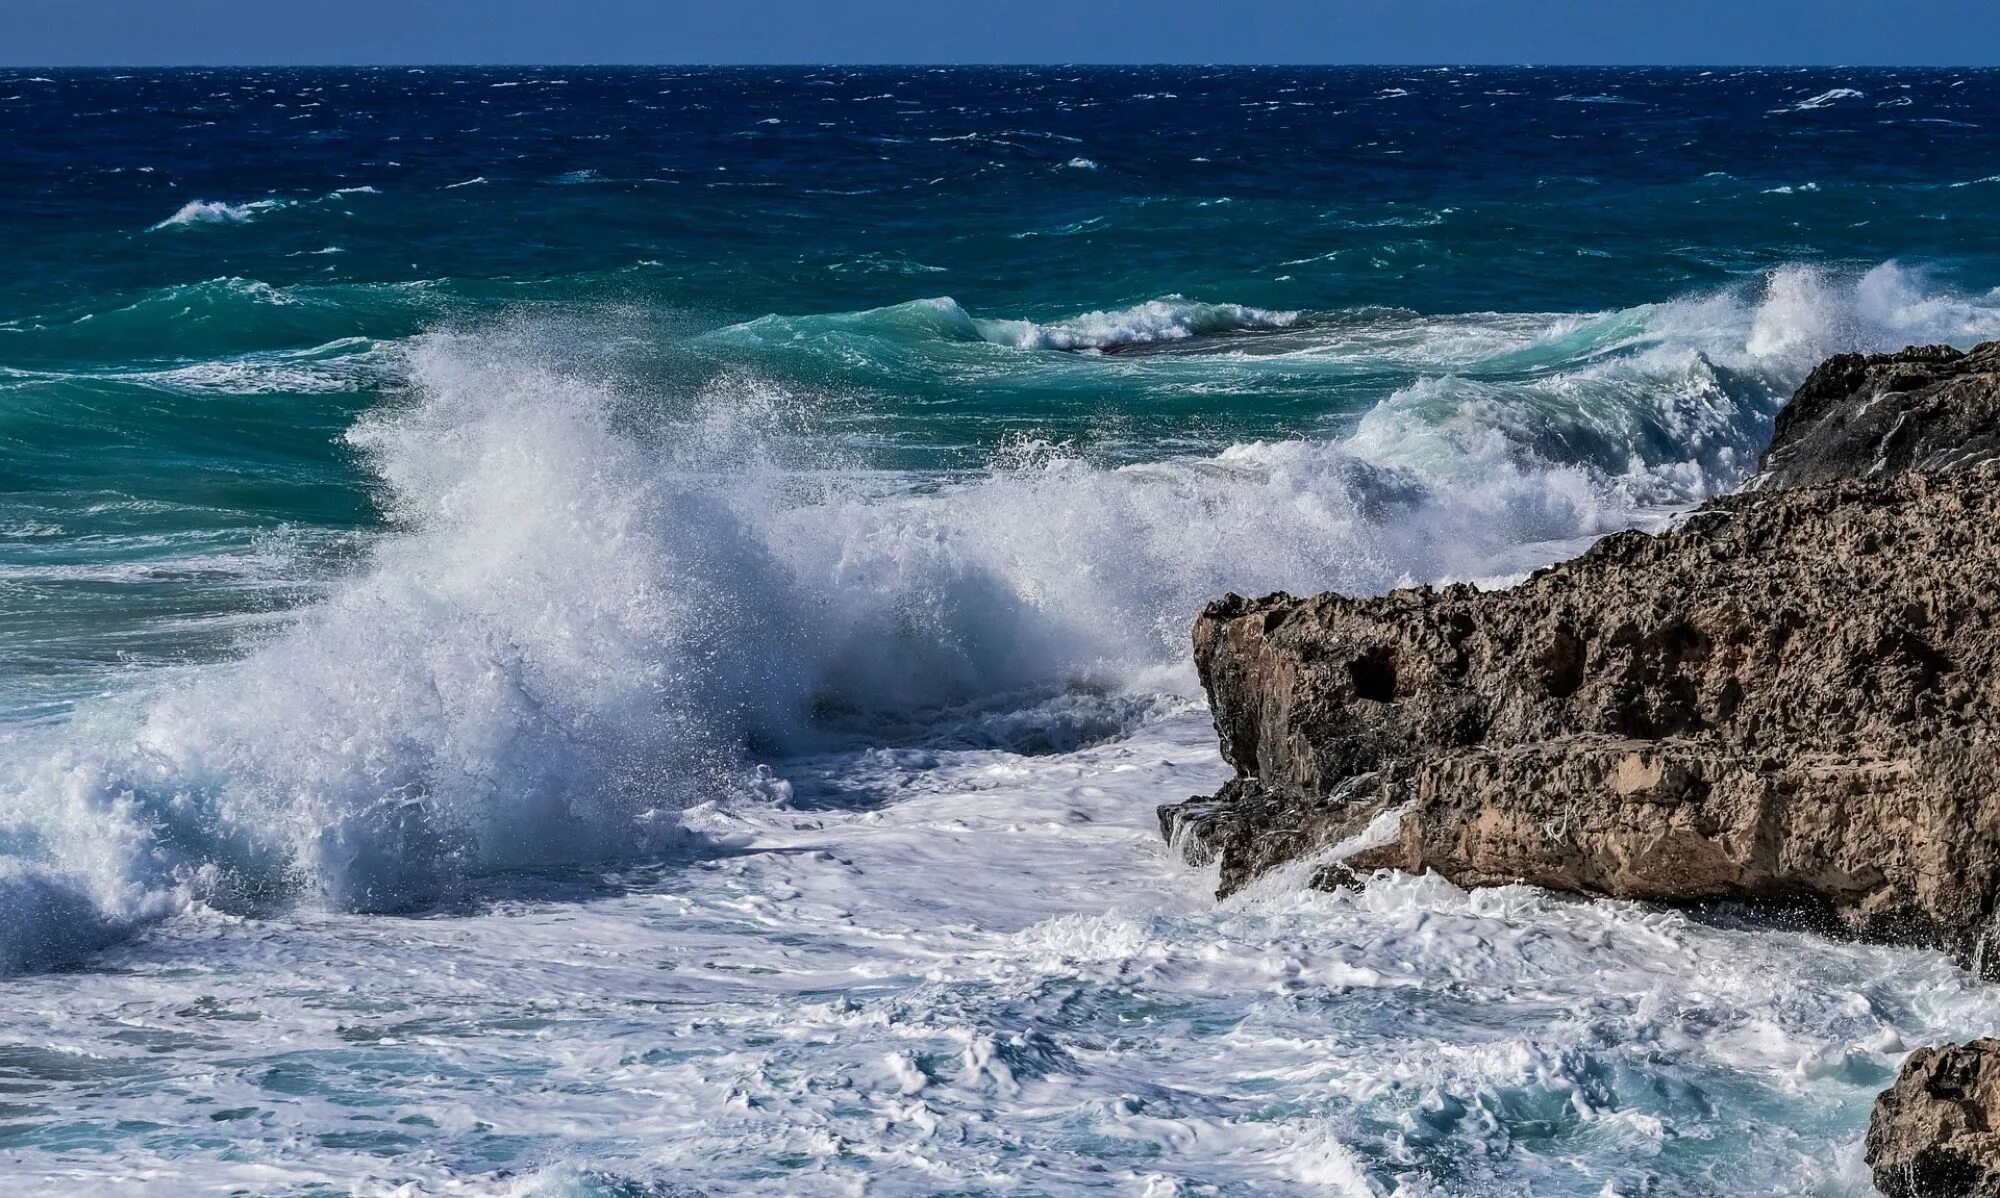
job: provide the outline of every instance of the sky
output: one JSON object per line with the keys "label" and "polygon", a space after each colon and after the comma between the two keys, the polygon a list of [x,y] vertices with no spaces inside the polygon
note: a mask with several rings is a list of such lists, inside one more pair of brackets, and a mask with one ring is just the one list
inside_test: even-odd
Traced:
{"label": "sky", "polygon": [[2000,0],[1070,0],[542,0],[0,0],[0,63],[17,66],[458,63],[1439,63],[1771,65],[2000,65]]}

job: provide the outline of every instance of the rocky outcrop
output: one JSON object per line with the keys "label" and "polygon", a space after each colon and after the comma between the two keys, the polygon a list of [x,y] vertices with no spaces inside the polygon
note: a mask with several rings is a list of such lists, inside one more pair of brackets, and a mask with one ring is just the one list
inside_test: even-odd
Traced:
{"label": "rocky outcrop", "polygon": [[1887,1198],[2000,1198],[2000,1133],[1993,1125],[2000,1116],[2000,1040],[1989,1039],[1916,1051],[1907,1059],[1894,1085],[1877,1097],[1867,1134],[1865,1155],[1876,1186]]}
{"label": "rocky outcrop", "polygon": [[1790,486],[1911,471],[1940,474],[1969,468],[2000,456],[2000,392],[1992,378],[2000,363],[2000,343],[1987,343],[1968,355],[1948,346],[1914,347],[1893,355],[1842,354],[1826,360],[1812,372],[1776,418],[1773,438],[1750,489]]}
{"label": "rocky outcrop", "polygon": [[[2000,499],[2000,342],[1965,354],[1943,347],[1833,358],[1815,371],[1781,415],[1755,485],[1697,510],[1668,533],[1623,532],[1509,590],[1413,588],[1370,599],[1230,596],[1209,606],[1194,628],[1196,658],[1234,778],[1219,795],[1161,809],[1162,829],[1196,859],[1219,858],[1225,893],[1277,864],[1318,855],[1325,886],[1373,869],[1434,870],[1465,886],[1526,882],[1573,892],[1676,902],[1747,899],[1811,912],[1861,935],[1943,946],[1970,960],[1992,918],[2000,867]],[[1392,837],[1360,834],[1387,811],[1401,812]]]}

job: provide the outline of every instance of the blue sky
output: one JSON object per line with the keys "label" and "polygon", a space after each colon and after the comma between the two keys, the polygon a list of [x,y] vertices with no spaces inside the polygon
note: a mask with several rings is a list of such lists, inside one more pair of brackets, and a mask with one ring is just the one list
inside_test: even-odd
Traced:
{"label": "blue sky", "polygon": [[1253,63],[1575,63],[2000,65],[2000,0],[1130,0],[985,0],[573,0],[0,0],[0,62],[18,65],[83,65],[518,62],[778,63],[1211,62]]}

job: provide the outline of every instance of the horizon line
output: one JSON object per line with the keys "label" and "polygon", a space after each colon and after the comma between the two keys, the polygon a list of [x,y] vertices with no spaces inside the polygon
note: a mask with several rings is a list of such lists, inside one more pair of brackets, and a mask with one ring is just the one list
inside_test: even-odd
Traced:
{"label": "horizon line", "polygon": [[2000,63],[1871,63],[1813,62],[1805,63],[1537,62],[1419,61],[1335,62],[1308,61],[1288,62],[1180,61],[1116,62],[947,62],[943,61],[791,62],[718,61],[690,62],[597,60],[585,61],[446,61],[390,62],[234,62],[104,63],[0,63],[0,70],[17,71],[204,70],[403,70],[470,69],[518,70],[543,69],[750,69],[777,70],[873,69],[888,70],[1155,69],[1259,69],[1544,70],[1548,69],[1733,71],[1748,70],[1957,70],[2000,71]]}

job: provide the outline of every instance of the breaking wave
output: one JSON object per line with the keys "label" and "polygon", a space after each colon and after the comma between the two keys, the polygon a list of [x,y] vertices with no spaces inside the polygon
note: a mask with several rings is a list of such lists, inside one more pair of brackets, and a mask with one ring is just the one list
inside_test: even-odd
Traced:
{"label": "breaking wave", "polygon": [[831,332],[876,332],[882,335],[990,343],[1024,349],[1055,350],[1090,350],[1182,340],[1246,330],[1286,328],[1298,322],[1300,314],[1229,303],[1204,303],[1169,295],[1121,309],[1095,311],[1052,322],[975,317],[949,297],[930,298],[861,312],[795,317],[769,316],[721,331],[721,337],[767,342],[810,337]]}
{"label": "breaking wave", "polygon": [[[1510,576],[1559,556],[1583,539],[1734,485],[1750,470],[1781,396],[1827,351],[2000,336],[1994,298],[1945,294],[1888,265],[1854,278],[1787,268],[1758,286],[1606,314],[1401,320],[1365,325],[1374,346],[1452,366],[1395,389],[1342,436],[1232,444],[1213,452],[1111,467],[1058,446],[1019,445],[986,469],[943,480],[871,469],[818,432],[812,395],[736,376],[672,395],[574,370],[521,334],[431,335],[408,352],[409,397],[365,415],[347,437],[377,479],[390,522],[363,569],[232,661],[187,668],[57,726],[12,730],[0,770],[0,970],[34,969],[85,953],[153,918],[197,907],[249,912],[302,901],[355,910],[399,909],[445,899],[485,872],[662,854],[683,840],[683,808],[758,787],[753,761],[836,743],[1004,743],[1023,749],[1107,734],[1154,695],[1194,697],[1185,630],[1203,601],[1227,591],[1379,590],[1409,581]],[[1180,306],[1091,314],[1016,337],[1178,336],[1208,320],[1242,328],[1254,310]],[[945,300],[868,313],[787,321],[790,337],[858,321],[986,330]],[[1287,351],[1337,360],[1354,350],[1329,340]]]}
{"label": "breaking wave", "polygon": [[197,199],[187,202],[173,214],[148,228],[149,232],[213,225],[245,224],[276,212],[322,202],[343,202],[350,196],[380,194],[373,186],[342,187],[317,198],[269,198],[238,203]]}
{"label": "breaking wave", "polygon": [[288,206],[288,201],[264,200],[234,204],[218,201],[193,200],[184,205],[172,215],[150,227],[149,231],[206,224],[234,224],[248,222],[261,214]]}
{"label": "breaking wave", "polygon": [[1076,350],[1182,340],[1243,330],[1285,328],[1298,322],[1298,312],[1268,310],[1235,304],[1207,304],[1170,296],[1119,310],[1097,311],[1047,325],[1015,320],[975,321],[983,339],[1022,348]]}

